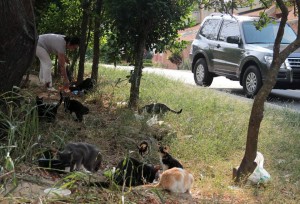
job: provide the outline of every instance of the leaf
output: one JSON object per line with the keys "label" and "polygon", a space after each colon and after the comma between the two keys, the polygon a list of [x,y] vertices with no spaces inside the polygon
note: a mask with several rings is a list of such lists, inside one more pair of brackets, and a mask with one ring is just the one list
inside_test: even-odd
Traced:
{"label": "leaf", "polygon": [[12,159],[9,154],[9,152],[8,152],[6,157],[5,160],[5,168],[7,171],[11,171],[14,170],[14,163]]}

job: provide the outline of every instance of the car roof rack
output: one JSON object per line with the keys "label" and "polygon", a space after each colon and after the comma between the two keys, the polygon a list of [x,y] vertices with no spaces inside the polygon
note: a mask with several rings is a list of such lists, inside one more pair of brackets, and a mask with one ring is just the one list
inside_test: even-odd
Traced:
{"label": "car roof rack", "polygon": [[215,13],[211,13],[210,16],[223,16],[224,14],[225,13],[213,12]]}

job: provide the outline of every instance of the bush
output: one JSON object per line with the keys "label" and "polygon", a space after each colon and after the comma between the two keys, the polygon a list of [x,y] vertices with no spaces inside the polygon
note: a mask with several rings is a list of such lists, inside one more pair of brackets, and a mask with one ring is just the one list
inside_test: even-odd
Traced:
{"label": "bush", "polygon": [[179,70],[191,70],[191,63],[189,59],[186,59],[182,61],[182,62],[178,67]]}

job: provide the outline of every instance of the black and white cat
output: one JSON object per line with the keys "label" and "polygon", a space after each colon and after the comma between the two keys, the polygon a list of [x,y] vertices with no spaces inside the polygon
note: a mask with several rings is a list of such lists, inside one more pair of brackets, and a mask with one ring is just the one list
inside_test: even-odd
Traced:
{"label": "black and white cat", "polygon": [[[63,151],[58,151],[57,154],[57,158],[66,166],[70,166],[70,171],[79,170],[80,170],[81,166],[82,166],[87,170],[91,172],[97,172],[99,169],[101,165],[102,160],[102,156],[99,149],[94,145],[86,143],[80,142],[76,142],[78,143],[68,143],[65,147]],[[73,168],[76,167],[75,169]]]}
{"label": "black and white cat", "polygon": [[174,113],[179,114],[182,112],[182,109],[178,111],[173,110],[171,109],[166,105],[162,103],[151,103],[153,104],[149,104],[142,107],[139,111],[139,113],[141,113],[145,112],[151,114],[164,114],[169,111],[170,112]]}
{"label": "black and white cat", "polygon": [[88,91],[92,89],[93,89],[94,85],[93,80],[91,78],[87,78],[80,83],[76,85],[68,87],[70,88],[68,89],[72,92],[77,90],[78,91]]}
{"label": "black and white cat", "polygon": [[58,109],[61,104],[63,100],[63,97],[61,93],[60,94],[60,99],[58,103],[45,103],[43,99],[43,97],[36,96],[36,104],[39,118],[45,118],[47,121],[52,122],[55,120]]}
{"label": "black and white cat", "polygon": [[151,164],[145,164],[133,158],[129,157],[124,159],[119,162],[116,168],[116,171],[114,175],[114,182],[119,185],[123,185],[124,181],[127,187],[131,186],[135,186],[142,185],[148,183],[152,183],[156,177],[158,175],[156,175],[160,167],[158,166],[154,166]]}
{"label": "black and white cat", "polygon": [[72,99],[71,100],[69,96],[65,96],[67,97],[64,97],[64,106],[65,112],[70,112],[70,114],[75,113],[77,119],[75,120],[81,122],[82,122],[83,118],[83,114],[84,115],[89,113],[89,108],[85,106],[80,102],[76,100]]}
{"label": "black and white cat", "polygon": [[184,169],[183,168],[183,167],[181,163],[170,155],[168,152],[168,148],[163,146],[159,146],[160,161],[163,169],[163,171],[176,167]]}

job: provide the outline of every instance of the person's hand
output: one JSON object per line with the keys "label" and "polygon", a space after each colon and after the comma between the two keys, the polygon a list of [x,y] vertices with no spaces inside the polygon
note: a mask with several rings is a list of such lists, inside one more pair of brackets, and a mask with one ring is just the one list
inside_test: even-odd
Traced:
{"label": "person's hand", "polygon": [[63,85],[63,89],[65,90],[69,90],[69,86],[70,86],[69,80],[64,80]]}

